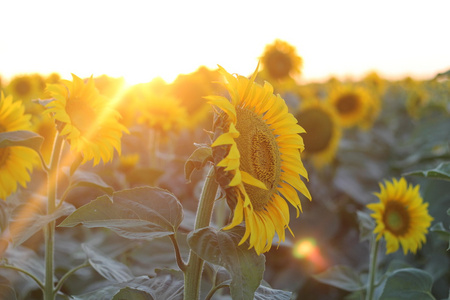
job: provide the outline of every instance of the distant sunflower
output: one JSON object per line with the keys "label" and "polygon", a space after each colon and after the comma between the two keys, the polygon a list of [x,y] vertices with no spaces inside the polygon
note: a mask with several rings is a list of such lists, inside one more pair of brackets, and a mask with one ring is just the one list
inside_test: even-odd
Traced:
{"label": "distant sunflower", "polygon": [[49,114],[44,114],[44,113],[33,119],[33,131],[45,138],[41,146],[41,153],[46,163],[49,164],[51,156],[53,150],[53,146],[57,130],[56,129],[54,121]]}
{"label": "distant sunflower", "polygon": [[41,76],[37,74],[29,74],[27,75],[20,75],[14,76],[6,87],[5,90],[7,94],[12,95],[14,100],[21,100],[25,108],[25,113],[35,115],[39,114],[43,111],[42,106],[37,103],[30,101],[39,98],[43,95],[43,80]]}
{"label": "distant sunflower", "polygon": [[334,157],[342,134],[342,130],[339,121],[338,117],[334,109],[327,104],[318,100],[314,101],[304,102],[297,113],[295,115],[300,126],[301,126],[306,130],[307,134],[302,137],[305,145],[305,157],[310,158],[316,167],[320,168],[329,163]]}
{"label": "distant sunflower", "polygon": [[288,43],[277,38],[273,43],[266,46],[263,54],[261,60],[263,67],[263,72],[266,70],[271,79],[279,80],[282,79],[286,79],[291,76],[300,74],[303,61],[301,57],[297,53],[296,48]]}
{"label": "distant sunflower", "polygon": [[427,212],[428,203],[423,203],[423,200],[419,193],[419,185],[413,186],[408,184],[403,177],[399,181],[395,179],[391,182],[385,181],[385,187],[380,183],[381,192],[375,194],[381,202],[367,205],[368,208],[374,211],[371,215],[376,221],[376,227],[374,231],[378,240],[382,237],[386,238],[387,248],[387,253],[397,252],[400,243],[406,256],[408,250],[415,254],[417,250],[421,248],[422,244],[426,241],[426,234],[433,218]]}
{"label": "distant sunflower", "polygon": [[258,70],[252,75],[251,79],[241,76],[234,77],[221,67],[219,67],[221,74],[225,76],[227,83],[223,84],[230,94],[231,102],[226,98],[221,96],[211,96],[207,97],[210,103],[220,109],[214,125],[215,137],[212,144],[214,161],[216,165],[217,175],[217,180],[226,193],[228,204],[235,213],[230,224],[224,228],[225,230],[233,228],[245,220],[245,233],[240,243],[249,240],[250,248],[254,247],[255,251],[259,254],[269,250],[273,239],[276,233],[281,241],[285,239],[285,229],[289,227],[290,216],[287,202],[291,203],[297,210],[297,218],[301,209],[301,205],[297,190],[311,200],[310,193],[299,175],[307,178],[307,174],[300,157],[300,153],[304,148],[303,141],[299,133],[305,132],[303,128],[298,125],[294,116],[288,112],[288,108],[282,98],[274,95],[272,86],[266,83],[263,87],[254,82]]}
{"label": "distant sunflower", "polygon": [[367,115],[371,104],[370,94],[362,87],[338,86],[330,92],[329,100],[330,104],[335,107],[339,117],[342,127],[351,127],[360,124],[364,119]]}
{"label": "distant sunflower", "polygon": [[96,88],[92,76],[86,83],[80,78],[72,74],[73,81],[61,80],[62,84],[50,84],[47,88],[54,100],[46,105],[47,112],[54,114],[54,118],[57,122],[60,135],[64,136],[70,144],[72,150],[83,155],[83,163],[94,159],[94,165],[98,164],[101,159],[105,163],[111,160],[116,149],[120,154],[121,148],[121,142],[122,132],[129,132],[123,125],[119,123],[120,115],[114,108],[109,100],[100,94]]}
{"label": "distant sunflower", "polygon": [[406,108],[408,113],[412,118],[417,119],[420,117],[424,108],[430,101],[430,97],[429,95],[424,88],[418,86],[412,89],[411,89],[408,95],[406,103]]}
{"label": "distant sunflower", "polygon": [[[16,191],[19,183],[24,188],[31,178],[29,173],[32,171],[33,166],[37,160],[37,154],[32,149],[18,146],[12,147],[0,148],[0,199],[4,200],[10,195]],[[13,101],[12,95],[5,97],[1,91],[0,100],[0,132],[7,132],[21,130],[31,130],[31,124],[30,122],[31,116],[24,113],[24,108],[21,101]]]}

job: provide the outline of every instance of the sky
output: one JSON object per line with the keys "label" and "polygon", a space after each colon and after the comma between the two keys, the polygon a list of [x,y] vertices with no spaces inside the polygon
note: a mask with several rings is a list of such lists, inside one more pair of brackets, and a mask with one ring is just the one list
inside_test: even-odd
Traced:
{"label": "sky", "polygon": [[263,1],[245,0],[211,1],[188,0],[180,1],[148,1],[80,0],[76,1],[54,0],[25,1],[19,0],[2,0],[0,18],[0,76],[7,80],[15,75],[36,72],[45,75],[57,71],[63,78],[71,79],[71,73],[81,77],[108,75],[112,77],[122,77],[130,84],[150,81],[157,76],[170,83],[179,74],[186,74],[194,71],[200,66],[215,68],[220,65],[230,72],[248,76],[253,72],[266,45],[279,38],[295,46],[304,63],[301,76],[297,80],[307,82],[324,80],[331,76],[357,79],[373,70],[387,79],[397,79],[407,76],[420,79],[425,79],[450,69],[450,41],[448,31],[448,13],[450,9],[450,0],[427,1],[383,0],[375,1],[353,0]]}

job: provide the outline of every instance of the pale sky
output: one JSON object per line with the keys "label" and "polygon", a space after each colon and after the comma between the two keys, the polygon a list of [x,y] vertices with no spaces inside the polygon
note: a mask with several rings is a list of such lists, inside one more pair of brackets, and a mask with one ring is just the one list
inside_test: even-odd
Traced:
{"label": "pale sky", "polygon": [[373,70],[390,79],[400,78],[408,75],[418,78],[432,77],[437,73],[450,69],[449,0],[429,1],[386,0],[374,1],[353,0],[263,1],[246,0],[210,1],[189,0],[181,1],[160,0],[156,1],[117,1],[89,0],[67,1],[39,0],[35,1],[1,0],[0,23],[0,74],[5,80],[16,74],[36,72],[45,75],[56,71],[69,80],[71,72],[80,77],[107,75],[114,77],[123,77],[129,83],[147,82],[158,76],[170,83],[178,74],[194,72],[201,64],[213,69],[219,64],[230,72],[248,75],[253,72],[266,45],[279,38],[293,45],[304,61],[303,73],[300,80],[308,81],[325,79],[332,75],[342,78],[349,77],[357,78]]}

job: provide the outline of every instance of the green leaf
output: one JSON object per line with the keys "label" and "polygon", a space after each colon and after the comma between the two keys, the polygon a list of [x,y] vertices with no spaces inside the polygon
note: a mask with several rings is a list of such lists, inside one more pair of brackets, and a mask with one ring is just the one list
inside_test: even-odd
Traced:
{"label": "green leaf", "polygon": [[337,265],[339,266],[334,266],[323,272],[319,274],[313,276],[313,278],[323,283],[339,288],[343,290],[352,292],[357,291],[364,289],[364,285],[361,281],[359,276],[357,272],[351,268],[347,266],[343,265]]}
{"label": "green leaf", "polygon": [[102,190],[110,196],[114,191],[114,189],[103,181],[103,179],[95,173],[86,171],[76,170],[70,177],[69,174],[69,167],[63,169],[63,172],[68,176],[70,180],[70,189],[78,187],[91,187],[98,188]]}
{"label": "green leaf", "polygon": [[28,248],[21,246],[15,248],[9,247],[6,251],[2,256],[6,259],[1,263],[4,265],[11,265],[18,268],[22,269],[28,272],[33,275],[42,282],[44,282],[45,268],[43,260],[33,251]]}
{"label": "green leaf", "polygon": [[439,234],[443,239],[449,242],[449,247],[448,245],[447,251],[450,250],[450,231],[445,228],[442,222],[440,222],[435,224],[430,228],[431,233],[432,232],[435,232]]}
{"label": "green leaf", "polygon": [[[128,289],[144,292],[150,296],[150,298],[136,298],[139,299],[153,299],[157,300],[161,299],[168,300],[183,300],[183,288],[184,284],[183,273],[180,271],[169,272],[163,271],[159,271],[156,277],[152,278],[145,276],[137,277],[128,282],[116,283],[86,294],[75,296],[72,299],[79,300],[108,300],[113,299],[114,296],[123,289],[130,288]],[[128,298],[120,298],[123,299],[130,299]]]}
{"label": "green leaf", "polygon": [[279,290],[268,287],[261,285],[260,285],[256,291],[255,294],[254,299],[257,300],[290,300],[292,295],[292,293],[288,291]]}
{"label": "green leaf", "polygon": [[359,225],[360,237],[360,241],[370,240],[373,235],[373,231],[375,227],[375,223],[372,217],[367,213],[361,211],[357,211],[357,216]]}
{"label": "green leaf", "polygon": [[135,278],[129,268],[125,265],[106,256],[87,244],[82,244],[82,247],[88,258],[90,265],[101,275],[108,280],[116,283],[129,281]]}
{"label": "green leaf", "polygon": [[0,201],[0,235],[8,226],[9,220],[9,216],[7,212],[7,205],[5,201]]}
{"label": "green leaf", "polygon": [[146,292],[127,287],[122,289],[116,294],[115,294],[112,300],[124,300],[122,299],[131,300],[153,300],[154,298]]}
{"label": "green leaf", "polygon": [[34,206],[30,203],[22,205],[15,209],[15,218],[11,221],[10,228],[11,237],[13,242],[13,246],[16,247],[29,239],[29,238],[42,229],[49,223],[61,217],[71,214],[76,209],[73,205],[65,202],[51,214],[47,215],[43,212],[39,206],[39,204]]}
{"label": "green leaf", "polygon": [[205,166],[205,165],[208,161],[212,161],[212,151],[211,147],[202,146],[198,148],[191,154],[191,155],[186,162],[184,168],[185,177],[189,184],[190,181],[192,172],[196,169],[199,170]]}
{"label": "green leaf", "polygon": [[15,146],[21,146],[30,148],[34,150],[39,153],[41,146],[43,142],[44,138],[35,132],[23,130],[17,130],[19,131],[0,132],[0,148]]}
{"label": "green leaf", "polygon": [[417,176],[431,178],[445,180],[450,181],[450,162],[446,162],[438,165],[436,168],[422,171],[414,171],[412,172],[404,173],[403,176]]}
{"label": "green leaf", "polygon": [[387,278],[385,286],[380,298],[384,300],[399,300],[406,299],[404,300],[418,299],[425,300],[429,299],[431,300],[436,299],[431,295],[432,281],[432,277],[426,272],[419,269],[411,268],[407,268],[405,269],[401,269],[394,272]]}
{"label": "green leaf", "polygon": [[242,227],[236,227],[231,230],[225,231],[220,231],[211,227],[205,227],[192,232],[188,236],[188,243],[191,249],[202,259],[209,262],[223,267],[229,271],[232,279],[230,286],[231,295],[233,299],[253,299],[256,290],[260,284],[263,276],[265,260],[264,255],[257,255],[254,249],[248,249],[248,242],[238,246],[238,244],[241,239],[245,229]]}
{"label": "green leaf", "polygon": [[89,228],[100,227],[108,228],[114,231],[121,236],[131,239],[145,239],[149,240],[155,238],[174,234],[182,220],[183,216],[182,206],[175,196],[166,190],[154,187],[140,187],[138,188],[124,190],[113,193],[112,197],[105,195],[101,196],[78,209],[65,219],[59,226],[64,227],[71,227],[81,224]]}

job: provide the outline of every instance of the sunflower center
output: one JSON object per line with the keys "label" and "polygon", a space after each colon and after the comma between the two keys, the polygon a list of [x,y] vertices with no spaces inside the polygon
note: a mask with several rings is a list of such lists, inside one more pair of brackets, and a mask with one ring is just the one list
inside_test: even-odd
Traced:
{"label": "sunflower center", "polygon": [[339,97],[336,103],[336,107],[339,113],[342,114],[346,114],[351,113],[356,110],[357,106],[358,108],[359,99],[357,95],[353,93],[347,93]]}
{"label": "sunflower center", "polygon": [[332,138],[334,125],[329,115],[322,110],[317,108],[310,108],[300,112],[296,115],[299,125],[303,127],[308,134],[302,135],[305,146],[306,151],[310,153],[316,153],[325,150],[328,146]]}
{"label": "sunflower center", "polygon": [[395,201],[390,201],[386,204],[385,211],[383,217],[383,221],[385,225],[387,230],[388,230],[393,234],[397,236],[401,236],[407,233],[410,225],[410,217],[407,209],[404,205],[399,202],[394,200]]}
{"label": "sunflower center", "polygon": [[236,143],[241,156],[241,166],[240,168],[265,184],[267,188],[267,191],[249,184],[243,184],[249,197],[255,210],[263,210],[265,206],[270,200],[277,187],[280,180],[281,172],[281,157],[275,137],[272,131],[262,117],[249,109],[236,107],[237,118],[236,129],[240,132],[240,136],[236,139]]}
{"label": "sunflower center", "polygon": [[92,129],[92,123],[96,120],[97,116],[94,110],[89,106],[91,105],[86,105],[76,97],[68,100],[70,101],[67,101],[66,108],[67,113],[69,116],[73,125],[80,131],[82,135],[88,134]]}
{"label": "sunflower center", "polygon": [[289,56],[286,54],[278,50],[275,50],[268,55],[267,60],[267,65],[268,71],[273,78],[275,78],[280,79],[288,76],[292,68],[292,62]]}
{"label": "sunflower center", "polygon": [[27,80],[21,80],[17,82],[15,86],[15,91],[17,94],[18,95],[22,97],[28,95],[28,94],[31,90],[31,86],[29,81]]}

